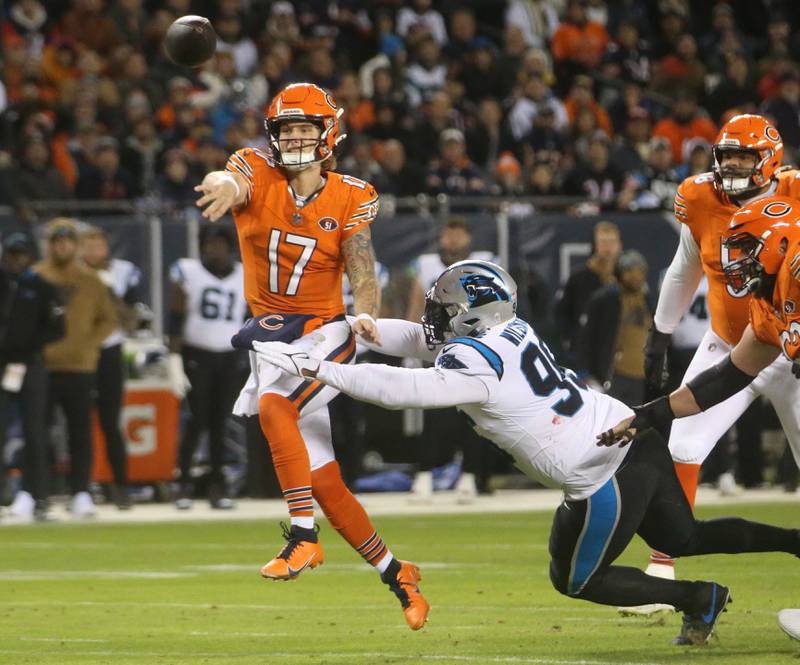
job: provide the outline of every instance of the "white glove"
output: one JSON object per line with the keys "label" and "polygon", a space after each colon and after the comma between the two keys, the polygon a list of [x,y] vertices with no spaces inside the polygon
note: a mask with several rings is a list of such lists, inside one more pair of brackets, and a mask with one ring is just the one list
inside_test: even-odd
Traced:
{"label": "white glove", "polygon": [[170,353],[168,357],[167,364],[168,379],[170,384],[170,388],[177,397],[183,398],[191,389],[191,384],[184,370],[184,366],[182,357],[180,353]]}
{"label": "white glove", "polygon": [[253,346],[260,358],[293,376],[304,378],[314,378],[319,370],[320,360],[311,357],[307,351],[282,342],[253,342]]}

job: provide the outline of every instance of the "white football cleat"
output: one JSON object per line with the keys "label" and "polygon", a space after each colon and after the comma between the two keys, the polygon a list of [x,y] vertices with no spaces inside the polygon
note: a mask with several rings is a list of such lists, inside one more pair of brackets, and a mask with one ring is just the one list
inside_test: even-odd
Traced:
{"label": "white football cleat", "polygon": [[785,633],[792,638],[800,641],[800,609],[784,609],[778,612],[778,624]]}
{"label": "white football cleat", "polygon": [[68,509],[76,519],[90,518],[96,516],[96,508],[91,496],[88,492],[84,491],[76,493],[72,498],[69,504]]}
{"label": "white football cleat", "polygon": [[22,490],[16,493],[14,500],[9,508],[10,517],[17,522],[32,522],[34,518],[35,500],[29,492]]}
{"label": "white football cleat", "polygon": [[[676,609],[671,605],[659,603],[652,603],[639,606],[625,607],[618,607],[617,610],[623,616],[650,616],[662,612],[673,613]],[[644,572],[651,576],[671,580],[675,580],[675,571],[673,565],[669,565],[650,563]]]}
{"label": "white football cleat", "polygon": [[431,471],[419,471],[416,475],[412,486],[409,501],[413,503],[430,503],[433,498],[433,479]]}
{"label": "white football cleat", "polygon": [[474,474],[470,473],[462,473],[454,489],[457,495],[457,501],[460,503],[470,503],[476,498],[478,494],[476,482]]}

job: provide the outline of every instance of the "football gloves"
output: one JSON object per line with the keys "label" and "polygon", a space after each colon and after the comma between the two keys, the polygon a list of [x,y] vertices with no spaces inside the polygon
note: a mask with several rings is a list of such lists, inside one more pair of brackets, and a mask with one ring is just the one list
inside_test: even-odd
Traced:
{"label": "football gloves", "polygon": [[671,338],[670,334],[659,332],[654,325],[649,330],[644,350],[645,399],[654,399],[663,394],[669,377],[667,359],[667,353]]}
{"label": "football gloves", "polygon": [[305,379],[311,379],[315,378],[320,365],[320,360],[310,356],[307,350],[299,349],[295,346],[281,342],[253,342],[253,346],[259,357],[269,363],[277,367],[290,375]]}
{"label": "football gloves", "polygon": [[635,415],[629,423],[627,419],[616,426],[597,435],[597,445],[610,447],[618,444],[623,447],[629,444],[637,434],[651,428],[664,435],[674,416],[669,400],[669,396],[663,396],[658,399],[639,406],[632,407]]}

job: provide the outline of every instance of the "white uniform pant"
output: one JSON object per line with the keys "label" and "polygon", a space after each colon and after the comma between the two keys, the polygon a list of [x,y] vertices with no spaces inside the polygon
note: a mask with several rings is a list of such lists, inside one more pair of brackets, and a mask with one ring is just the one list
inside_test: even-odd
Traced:
{"label": "white uniform pant", "polygon": [[[307,448],[312,471],[334,460],[330,421],[327,404],[338,394],[337,390],[318,382],[291,376],[260,358],[256,352],[250,352],[251,373],[234,406],[233,413],[237,415],[252,416],[259,414],[259,400],[264,394],[272,393],[287,397],[300,412],[299,427]],[[312,357],[338,362],[352,363],[355,357],[355,340],[349,325],[346,321],[334,321],[290,343],[295,348],[308,350]],[[317,343],[320,335],[324,336],[324,341]]]}
{"label": "white uniform pant", "polygon": [[[792,374],[790,362],[782,355],[758,375],[750,385],[728,399],[699,414],[674,420],[669,439],[669,448],[674,461],[689,464],[702,464],[722,436],[738,419],[756,398],[763,395],[770,401],[775,409],[788,440],[796,461],[800,464],[800,381]],[[685,384],[700,373],[724,359],[732,347],[710,330],[704,336],[685,374],[683,382]]]}

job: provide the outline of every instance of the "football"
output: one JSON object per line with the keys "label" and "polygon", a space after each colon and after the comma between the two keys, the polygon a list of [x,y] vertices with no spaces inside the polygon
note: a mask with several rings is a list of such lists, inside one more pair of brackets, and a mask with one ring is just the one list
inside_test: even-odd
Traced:
{"label": "football", "polygon": [[209,20],[205,17],[194,15],[186,15],[175,20],[170,26],[167,31],[164,42],[165,51],[168,57],[176,64],[187,67],[196,67],[202,65],[215,53],[217,36]]}

